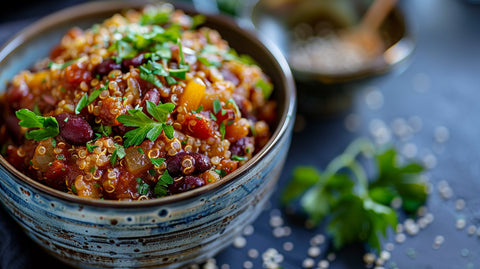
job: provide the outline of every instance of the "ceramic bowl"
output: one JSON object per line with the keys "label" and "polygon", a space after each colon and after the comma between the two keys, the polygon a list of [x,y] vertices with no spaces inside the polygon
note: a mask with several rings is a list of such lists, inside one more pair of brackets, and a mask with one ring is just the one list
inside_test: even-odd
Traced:
{"label": "ceramic bowl", "polygon": [[[275,88],[274,97],[278,102],[278,120],[270,141],[257,155],[240,168],[220,181],[185,193],[152,200],[129,202],[84,199],[55,190],[25,176],[0,157],[0,201],[8,212],[32,239],[52,255],[69,265],[80,268],[184,268],[189,264],[201,262],[213,256],[231,243],[236,236],[240,235],[244,227],[255,220],[274,190],[289,148],[294,120],[296,95],[294,83],[286,61],[276,48],[261,41],[253,34],[242,29],[225,16],[207,16],[206,25],[217,30],[239,53],[246,53],[253,57],[272,79]],[[89,27],[123,9],[139,7],[146,3],[105,1],[107,2],[91,2],[64,10],[44,18],[19,33],[4,46],[0,53],[0,81],[8,81],[16,72],[30,67],[36,61],[48,55],[49,50],[71,26]],[[192,14],[196,13],[185,6],[177,6]]]}
{"label": "ceramic bowl", "polygon": [[[297,31],[301,29],[303,35],[310,35],[314,37],[326,31],[339,32],[346,29],[355,27],[360,21],[371,1],[367,0],[294,0],[282,1],[260,0],[253,8],[251,14],[253,27],[263,35],[273,41],[280,49],[289,63],[297,83],[299,112],[317,117],[330,115],[345,111],[351,106],[352,89],[357,89],[374,78],[389,71],[402,71],[406,65],[415,48],[415,41],[408,20],[402,10],[400,3],[391,11],[379,28],[379,35],[385,46],[385,50],[377,56],[366,62],[358,68],[333,69],[330,72],[325,68],[320,71],[313,69],[301,69],[292,64],[292,57],[290,53],[294,47],[295,36],[299,35]],[[315,60],[319,62],[325,60],[320,58]]]}

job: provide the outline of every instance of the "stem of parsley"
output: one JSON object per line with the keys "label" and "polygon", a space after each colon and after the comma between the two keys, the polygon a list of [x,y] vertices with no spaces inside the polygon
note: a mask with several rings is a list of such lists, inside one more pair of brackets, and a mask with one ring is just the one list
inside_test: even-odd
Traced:
{"label": "stem of parsley", "polygon": [[[374,149],[372,144],[369,140],[365,139],[359,139],[352,142],[346,149],[343,153],[332,160],[327,166],[323,175],[328,178],[338,173],[341,169],[347,168],[354,174],[356,179],[359,184],[358,189],[360,196],[365,197],[368,191],[368,178],[364,169],[361,165],[357,159],[358,155],[363,154],[369,156],[373,155]],[[320,185],[318,182],[316,186]]]}

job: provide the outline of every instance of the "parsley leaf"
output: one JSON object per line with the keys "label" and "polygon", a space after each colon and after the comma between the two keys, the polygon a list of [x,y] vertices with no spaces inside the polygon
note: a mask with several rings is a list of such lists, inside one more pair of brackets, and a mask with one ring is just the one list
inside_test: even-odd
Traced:
{"label": "parsley leaf", "polygon": [[98,147],[98,145],[92,144],[87,143],[86,146],[88,152],[92,153],[94,149]]}
{"label": "parsley leaf", "polygon": [[138,127],[125,133],[124,138],[124,146],[127,147],[135,145],[136,146],[140,145],[144,141],[145,137],[152,141],[156,140],[163,130],[166,136],[171,139],[173,136],[174,131],[173,126],[165,124],[169,113],[173,112],[175,105],[171,103],[160,104],[156,105],[152,101],[147,101],[147,111],[155,120],[148,117],[140,108],[136,109],[132,109],[128,111],[128,114],[121,115],[117,117],[117,120],[128,127]]}
{"label": "parsley leaf", "polygon": [[255,84],[255,87],[259,88],[262,92],[265,100],[269,99],[273,90],[273,86],[272,83],[271,83],[260,78],[260,80],[259,78]]}
{"label": "parsley leaf", "polygon": [[234,161],[244,161],[248,158],[242,156],[234,155],[230,158]]}
{"label": "parsley leaf", "polygon": [[53,62],[49,62],[48,64],[48,68],[53,69],[63,70],[64,69],[70,65],[71,65],[77,61],[79,59],[74,59],[70,60],[61,64]]}
{"label": "parsley leaf", "polygon": [[198,110],[193,110],[191,111],[193,115],[194,114],[201,112],[203,109],[203,105],[201,105],[196,109]]}
{"label": "parsley leaf", "polygon": [[169,10],[165,9],[161,9],[153,7],[149,8],[147,8],[140,18],[140,24],[142,25],[159,24],[163,24],[167,23],[170,19],[171,13]]}
{"label": "parsley leaf", "polygon": [[160,177],[157,183],[154,188],[154,194],[156,198],[162,197],[166,195],[168,190],[168,185],[172,184],[174,180],[173,179],[170,175],[169,176],[168,170],[165,170],[163,174]]}
{"label": "parsley leaf", "polygon": [[59,134],[59,126],[57,121],[53,116],[45,117],[37,115],[33,112],[27,109],[21,109],[16,112],[16,117],[20,120],[19,125],[23,127],[30,128],[39,128],[25,133],[25,137],[28,139],[33,139],[39,141],[54,137]]}
{"label": "parsley leaf", "polygon": [[218,114],[222,109],[222,106],[218,98],[216,98],[213,102],[213,110],[214,114]]}
{"label": "parsley leaf", "polygon": [[[404,201],[404,210],[408,212],[415,212],[425,201],[427,196],[426,185],[419,175],[423,170],[422,166],[414,162],[405,164],[401,166],[396,163],[397,152],[392,148],[382,152],[374,148],[373,144],[367,140],[360,139],[351,143],[344,153],[333,159],[322,173],[314,167],[306,166],[297,167],[294,171],[292,179],[282,193],[281,202],[285,205],[293,202],[300,197],[300,203],[304,211],[313,225],[318,225],[323,221],[327,221],[327,231],[333,238],[334,247],[339,248],[354,242],[365,242],[379,251],[381,251],[380,236],[386,236],[386,231],[389,227],[394,228],[397,223],[397,214],[394,209],[390,207],[390,202],[397,197]],[[368,180],[365,170],[358,159],[360,155],[365,157],[365,161],[376,163],[378,170],[373,180]]]}
{"label": "parsley leaf", "polygon": [[150,160],[152,163],[153,164],[158,167],[162,165],[165,160],[165,158],[150,158]]}
{"label": "parsley leaf", "polygon": [[99,96],[101,92],[107,89],[107,86],[109,82],[107,79],[105,86],[99,88],[94,90],[89,97],[87,93],[84,94],[75,108],[75,114],[80,114],[82,109],[90,104]]}
{"label": "parsley leaf", "polygon": [[224,140],[225,138],[226,129],[225,125],[225,121],[223,121],[220,123],[219,130],[221,135],[221,139]]}
{"label": "parsley leaf", "polygon": [[114,166],[117,160],[117,158],[122,159],[126,156],[126,154],[125,150],[123,146],[116,143],[115,142],[115,147],[116,147],[111,156],[110,160],[112,164],[112,166]]}
{"label": "parsley leaf", "polygon": [[414,213],[423,204],[426,199],[427,193],[426,188],[426,184],[419,174],[424,171],[424,167],[417,163],[408,163],[402,166],[397,165],[397,153],[392,147],[376,157],[376,160],[379,174],[376,180],[371,183],[369,192],[374,200],[385,205],[389,205],[394,198],[398,197],[402,199],[402,206],[405,211],[409,213]]}
{"label": "parsley leaf", "polygon": [[136,180],[138,184],[137,186],[137,190],[140,195],[147,195],[150,187],[149,184],[145,183],[141,178],[137,178]]}

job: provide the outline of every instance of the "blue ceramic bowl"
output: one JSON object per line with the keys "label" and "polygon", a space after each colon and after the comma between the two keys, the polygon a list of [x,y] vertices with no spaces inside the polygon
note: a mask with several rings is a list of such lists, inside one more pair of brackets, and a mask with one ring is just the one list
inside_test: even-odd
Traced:
{"label": "blue ceramic bowl", "polygon": [[[240,168],[220,181],[185,193],[153,200],[126,202],[84,199],[58,191],[25,176],[0,157],[0,200],[5,208],[31,238],[51,254],[69,265],[81,268],[135,268],[159,267],[170,268],[184,268],[189,264],[203,261],[213,256],[231,243],[241,232],[246,225],[254,221],[274,190],[288,151],[294,119],[296,94],[293,79],[285,59],[275,48],[260,41],[255,35],[240,28],[228,18],[216,16],[207,16],[207,25],[218,30],[227,41],[240,53],[246,53],[253,57],[272,79],[275,87],[274,98],[278,101],[279,115],[276,128],[268,144],[253,158]],[[64,10],[44,18],[21,32],[6,44],[0,52],[0,81],[8,81],[19,71],[30,67],[36,61],[46,56],[51,48],[71,26],[87,27],[106,18],[123,9],[139,7],[141,2],[103,2],[92,2]],[[187,9],[187,13],[196,13]]]}

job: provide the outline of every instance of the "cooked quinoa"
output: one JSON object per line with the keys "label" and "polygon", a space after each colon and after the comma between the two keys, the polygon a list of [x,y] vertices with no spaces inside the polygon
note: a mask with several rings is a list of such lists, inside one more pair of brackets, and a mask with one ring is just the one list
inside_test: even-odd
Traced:
{"label": "cooked quinoa", "polygon": [[273,87],[269,79],[250,57],[237,54],[216,30],[201,26],[202,16],[192,17],[167,5],[146,7],[142,10],[130,10],[112,17],[87,29],[74,28],[68,31],[46,59],[40,61],[30,70],[21,71],[8,83],[6,92],[0,98],[0,141],[4,158],[21,172],[49,186],[81,197],[116,200],[135,200],[150,199],[183,192],[218,181],[241,166],[265,145],[270,136],[270,127],[275,119],[276,103],[268,99]]}

